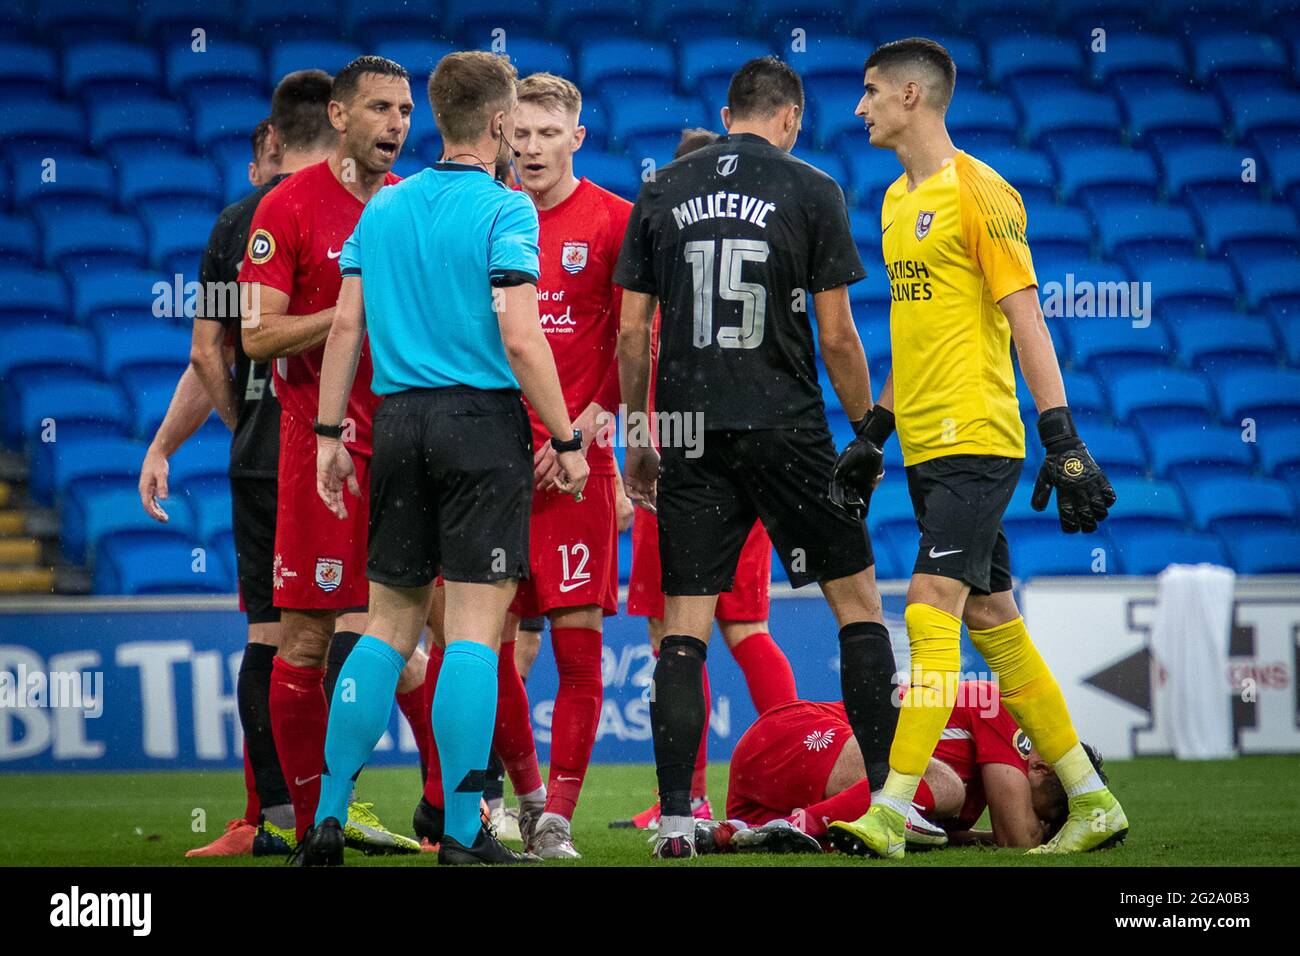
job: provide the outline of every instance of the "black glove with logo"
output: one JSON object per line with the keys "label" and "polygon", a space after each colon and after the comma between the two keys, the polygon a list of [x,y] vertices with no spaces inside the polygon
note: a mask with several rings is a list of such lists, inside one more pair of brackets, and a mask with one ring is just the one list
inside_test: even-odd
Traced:
{"label": "black glove with logo", "polygon": [[1089,453],[1076,431],[1069,408],[1062,406],[1044,411],[1038,419],[1039,436],[1046,450],[1046,457],[1037,477],[1030,504],[1037,511],[1043,511],[1050,500],[1052,489],[1056,488],[1059,519],[1065,533],[1094,532],[1116,501],[1116,495],[1110,482]]}
{"label": "black glove with logo", "polygon": [[839,456],[833,470],[829,490],[830,501],[859,520],[866,517],[872,492],[879,477],[883,472],[883,446],[895,429],[895,418],[891,410],[876,404],[864,418],[853,423],[856,437]]}

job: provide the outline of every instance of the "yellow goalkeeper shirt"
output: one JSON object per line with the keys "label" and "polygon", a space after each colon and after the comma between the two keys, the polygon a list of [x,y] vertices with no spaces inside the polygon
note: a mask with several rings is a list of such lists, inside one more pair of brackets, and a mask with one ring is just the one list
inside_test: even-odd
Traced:
{"label": "yellow goalkeeper shirt", "polygon": [[1016,396],[1009,323],[997,303],[1004,296],[1037,284],[1025,233],[1026,215],[1020,195],[995,170],[963,152],[909,193],[905,173],[887,189],[882,208],[882,249],[891,285],[890,323],[895,417],[906,466],[943,456],[976,454],[1023,458],[1024,434]]}

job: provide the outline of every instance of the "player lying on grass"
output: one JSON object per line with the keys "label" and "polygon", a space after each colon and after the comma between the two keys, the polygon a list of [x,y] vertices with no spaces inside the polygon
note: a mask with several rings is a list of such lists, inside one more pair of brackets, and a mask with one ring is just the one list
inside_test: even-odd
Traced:
{"label": "player lying on grass", "polygon": [[[715,852],[812,852],[838,844],[830,821],[858,818],[868,810],[872,801],[860,751],[841,703],[793,701],[768,711],[745,732],[732,755],[727,811],[729,820],[697,824],[697,844]],[[984,844],[1026,848],[1039,845],[1059,828],[1068,814],[1067,798],[1058,778],[1002,704],[996,684],[985,680],[961,683],[957,702],[919,785],[905,833],[909,849],[927,849],[948,845]],[[987,807],[991,830],[972,830]],[[1102,762],[1094,750],[1086,750],[1099,774]]]}

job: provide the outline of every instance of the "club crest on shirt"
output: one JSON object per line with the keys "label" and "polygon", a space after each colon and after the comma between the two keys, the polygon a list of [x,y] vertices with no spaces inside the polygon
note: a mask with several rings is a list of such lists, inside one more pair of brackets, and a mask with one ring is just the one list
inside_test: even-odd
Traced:
{"label": "club crest on shirt", "polygon": [[588,244],[584,241],[567,241],[563,244],[562,253],[562,265],[565,271],[571,274],[576,274],[584,269],[588,261]]}
{"label": "club crest on shirt", "polygon": [[327,593],[334,591],[340,586],[343,572],[343,560],[334,558],[318,557],[315,566],[315,584]]}
{"label": "club crest on shirt", "polygon": [[935,211],[919,211],[915,226],[915,236],[918,241],[923,240],[928,234],[931,228],[935,215]]}

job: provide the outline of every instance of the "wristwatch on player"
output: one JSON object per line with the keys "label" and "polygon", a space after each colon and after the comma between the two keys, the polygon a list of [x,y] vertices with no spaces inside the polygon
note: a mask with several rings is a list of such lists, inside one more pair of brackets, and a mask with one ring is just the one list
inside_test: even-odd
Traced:
{"label": "wristwatch on player", "polygon": [[581,451],[582,447],[582,431],[574,427],[572,439],[562,440],[554,436],[550,437],[550,442],[553,449],[558,453]]}
{"label": "wristwatch on player", "polygon": [[330,425],[322,423],[318,420],[313,420],[313,430],[316,435],[333,439],[341,439],[343,432],[343,425]]}

